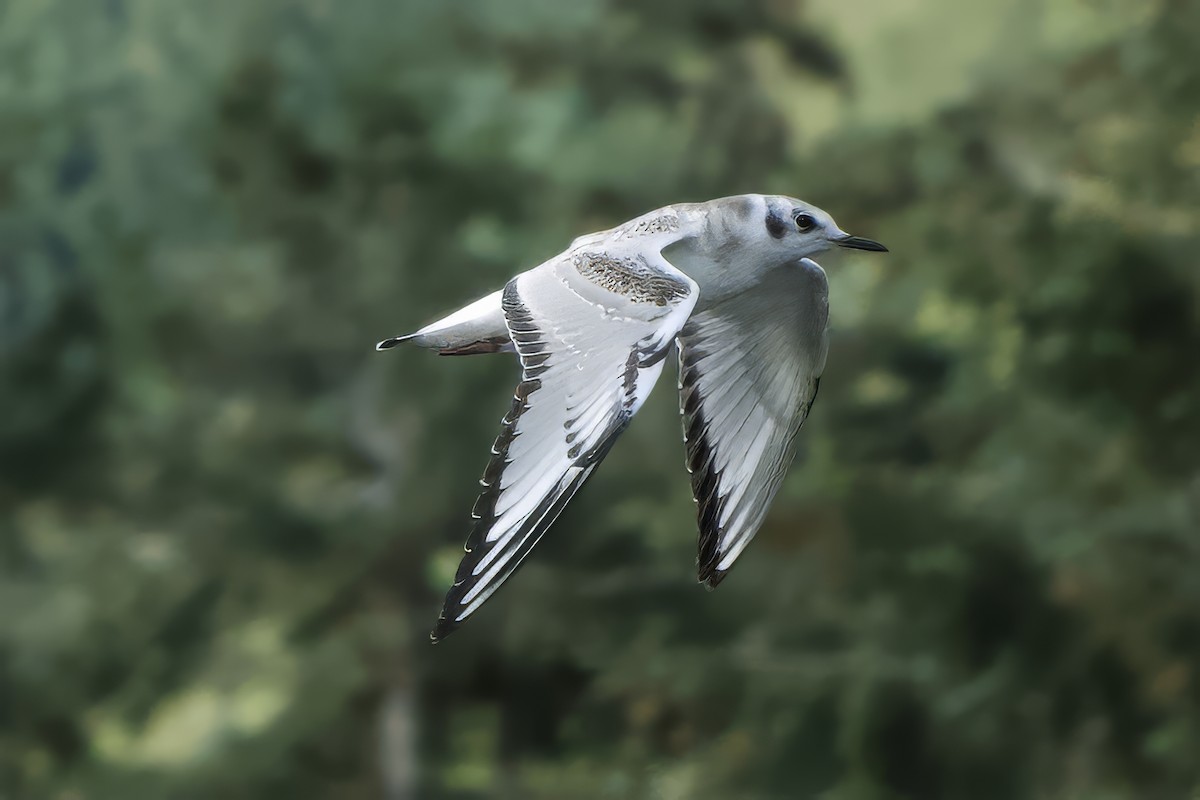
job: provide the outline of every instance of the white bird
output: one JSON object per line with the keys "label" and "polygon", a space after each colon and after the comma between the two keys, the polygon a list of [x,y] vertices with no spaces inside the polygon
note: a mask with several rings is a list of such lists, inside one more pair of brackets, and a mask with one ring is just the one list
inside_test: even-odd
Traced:
{"label": "white bird", "polygon": [[680,403],[689,469],[699,522],[698,580],[715,588],[760,527],[795,453],[795,438],[814,401],[827,355],[828,284],[822,267],[809,258],[833,246],[887,252],[881,243],[844,233],[826,212],[794,198],[750,194],[660,208],[615,228],[577,238],[565,252],[510,280],[504,288],[412,334],[379,342],[379,351],[407,341],[449,355],[516,351],[524,373],[483,477],[465,553],[430,639],[440,641],[477,610],[516,569],[598,465],[654,387],[673,345],[678,355]]}

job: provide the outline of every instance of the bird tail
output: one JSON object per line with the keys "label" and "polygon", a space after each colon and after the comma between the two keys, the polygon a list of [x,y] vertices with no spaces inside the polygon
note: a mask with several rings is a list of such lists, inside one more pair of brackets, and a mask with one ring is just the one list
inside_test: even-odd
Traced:
{"label": "bird tail", "polygon": [[385,339],[377,343],[376,350],[379,351],[390,349],[401,343],[414,339],[417,335],[416,333],[402,336]]}
{"label": "bird tail", "polygon": [[496,292],[410,334],[383,340],[376,345],[377,350],[390,349],[402,343],[411,342],[418,346],[435,350],[441,355],[465,355],[514,351],[501,306],[501,292]]}
{"label": "bird tail", "polygon": [[477,340],[461,341],[450,345],[443,340],[430,341],[420,333],[414,333],[403,336],[386,339],[377,343],[376,350],[380,351],[390,349],[400,344],[411,341],[419,346],[437,350],[438,355],[467,355],[503,352],[514,352],[513,344],[507,336]]}

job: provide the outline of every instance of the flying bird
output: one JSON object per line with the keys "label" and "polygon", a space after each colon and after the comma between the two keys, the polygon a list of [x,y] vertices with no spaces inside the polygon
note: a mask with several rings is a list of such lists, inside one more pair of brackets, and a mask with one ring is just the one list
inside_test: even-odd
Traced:
{"label": "flying bird", "polygon": [[711,589],[720,583],[759,528],[795,454],[796,437],[816,397],[827,354],[828,284],[824,270],[810,257],[834,247],[887,252],[879,242],[845,233],[824,210],[791,197],[750,194],[660,208],[612,229],[579,237],[561,254],[511,279],[503,288],[411,334],[378,342],[379,351],[407,342],[446,355],[516,352],[523,372],[483,477],[464,554],[430,639],[437,643],[470,616],[509,578],[599,464],[651,392],[672,349],[677,355],[687,466],[698,511],[699,539],[698,578]]}

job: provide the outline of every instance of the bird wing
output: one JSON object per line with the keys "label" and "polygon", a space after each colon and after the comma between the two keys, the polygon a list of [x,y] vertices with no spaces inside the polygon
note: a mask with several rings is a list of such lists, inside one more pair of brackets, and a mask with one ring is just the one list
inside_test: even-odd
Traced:
{"label": "bird wing", "polygon": [[772,271],[753,287],[692,315],[678,337],[680,368],[680,403],[693,494],[698,506],[699,536],[698,579],[714,589],[759,528],[795,454],[796,437],[815,399],[827,352],[828,285],[822,268],[807,258]]}
{"label": "bird wing", "polygon": [[480,607],[515,570],[589,476],[644,401],[659,376],[673,340],[696,304],[697,285],[665,261],[656,248],[608,245],[573,250],[508,282],[501,300],[506,323],[524,371],[481,483],[483,490],[473,510],[474,523],[463,557],[431,638],[438,642]]}

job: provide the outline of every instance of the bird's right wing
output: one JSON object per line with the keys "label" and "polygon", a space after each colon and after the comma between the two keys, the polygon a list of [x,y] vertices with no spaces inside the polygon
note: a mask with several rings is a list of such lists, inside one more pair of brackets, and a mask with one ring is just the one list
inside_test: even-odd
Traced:
{"label": "bird's right wing", "polygon": [[671,343],[696,304],[696,285],[662,258],[655,248],[600,244],[574,250],[508,282],[501,301],[507,326],[524,371],[481,483],[483,490],[472,512],[475,522],[453,584],[448,593],[432,639],[438,642],[481,606],[515,570],[594,469],[648,395],[660,373]]}
{"label": "bird's right wing", "polygon": [[692,315],[678,338],[680,367],[680,403],[694,496],[698,505],[699,537],[698,578],[712,588],[718,584],[759,528],[795,454],[795,438],[815,398],[827,351],[828,288],[824,272],[811,260],[803,259],[772,271],[757,285]]}

